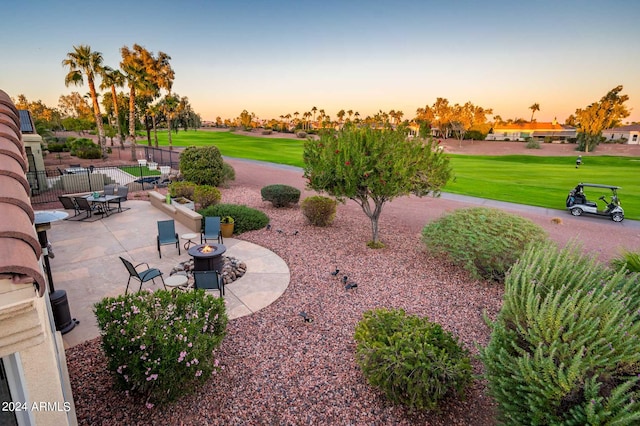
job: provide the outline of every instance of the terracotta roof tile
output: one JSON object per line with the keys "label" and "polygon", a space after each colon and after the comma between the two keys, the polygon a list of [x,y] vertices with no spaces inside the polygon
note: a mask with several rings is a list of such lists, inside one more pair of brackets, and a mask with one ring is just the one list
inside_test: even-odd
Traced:
{"label": "terracotta roof tile", "polygon": [[13,283],[35,283],[41,296],[45,293],[46,284],[39,261],[41,254],[41,249],[34,226],[34,214],[29,197],[30,188],[25,175],[27,168],[27,161],[20,131],[20,122],[18,113],[10,98],[4,91],[0,90],[0,215],[2,219],[0,225],[0,278],[10,278]]}

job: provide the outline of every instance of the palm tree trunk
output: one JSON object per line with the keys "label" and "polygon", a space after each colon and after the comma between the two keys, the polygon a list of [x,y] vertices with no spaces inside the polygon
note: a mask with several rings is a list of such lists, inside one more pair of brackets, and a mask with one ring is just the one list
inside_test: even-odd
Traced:
{"label": "palm tree trunk", "polygon": [[88,83],[92,99],[94,114],[96,122],[98,133],[98,138],[99,142],[102,152],[102,158],[108,158],[107,152],[106,141],[104,129],[96,92],[94,82],[92,78],[88,77]]}
{"label": "palm tree trunk", "polygon": [[133,161],[137,160],[136,146],[135,127],[135,88],[132,83],[130,86],[129,113],[129,136],[131,143],[131,158]]}
{"label": "palm tree trunk", "polygon": [[154,135],[155,147],[158,148],[159,146],[157,134],[156,120],[156,116],[154,115],[152,115],[152,123]]}
{"label": "palm tree trunk", "polygon": [[119,110],[117,102],[117,96],[116,92],[115,85],[111,85],[111,91],[114,108],[115,117],[117,133],[120,141],[121,147],[123,146],[123,141],[119,117]]}

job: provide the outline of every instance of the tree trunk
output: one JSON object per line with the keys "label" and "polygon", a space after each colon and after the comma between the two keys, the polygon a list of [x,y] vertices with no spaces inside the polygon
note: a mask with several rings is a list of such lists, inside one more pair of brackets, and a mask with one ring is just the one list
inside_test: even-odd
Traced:
{"label": "tree trunk", "polygon": [[136,146],[135,127],[135,88],[132,83],[130,86],[129,115],[129,136],[131,143],[131,158],[133,162],[137,160]]}
{"label": "tree trunk", "polygon": [[92,78],[88,78],[88,83],[92,99],[94,114],[98,132],[98,139],[102,152],[102,158],[108,158],[105,134],[102,119],[98,102],[94,82]]}
{"label": "tree trunk", "polygon": [[154,139],[156,144],[156,148],[158,148],[158,130],[156,127],[156,117],[157,116],[153,115],[151,117],[151,123],[153,126],[153,139]]}
{"label": "tree trunk", "polygon": [[122,148],[123,144],[123,137],[120,122],[119,110],[117,102],[117,96],[116,92],[115,85],[111,85],[111,90],[112,98],[114,106],[115,120],[116,124],[117,134],[120,140],[121,146]]}
{"label": "tree trunk", "polygon": [[364,212],[369,218],[371,222],[372,236],[372,241],[368,245],[373,248],[378,248],[379,244],[379,230],[378,223],[380,215],[382,211],[383,206],[386,200],[384,199],[376,199],[372,200],[374,204],[373,212],[368,197],[362,196],[363,197],[352,198],[356,203],[360,205]]}
{"label": "tree trunk", "polygon": [[151,135],[151,128],[149,122],[149,116],[145,114],[145,118],[144,122],[147,135],[148,146],[151,147],[152,147]]}

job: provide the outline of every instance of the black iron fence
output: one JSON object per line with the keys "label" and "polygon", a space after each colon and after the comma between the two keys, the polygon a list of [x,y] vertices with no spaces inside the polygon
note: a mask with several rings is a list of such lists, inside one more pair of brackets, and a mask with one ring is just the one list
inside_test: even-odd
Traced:
{"label": "black iron fence", "polygon": [[145,155],[145,159],[149,162],[154,162],[161,166],[168,166],[174,169],[179,169],[179,158],[180,152],[171,150],[152,147],[144,146]]}
{"label": "black iron fence", "polygon": [[31,188],[31,205],[58,202],[58,197],[67,194],[102,191],[105,185],[114,184],[128,187],[130,192],[148,189],[158,186],[166,185],[171,170],[170,166],[162,166],[143,161],[139,161],[138,165],[103,167],[71,167],[64,169],[31,172],[27,172],[27,179]]}

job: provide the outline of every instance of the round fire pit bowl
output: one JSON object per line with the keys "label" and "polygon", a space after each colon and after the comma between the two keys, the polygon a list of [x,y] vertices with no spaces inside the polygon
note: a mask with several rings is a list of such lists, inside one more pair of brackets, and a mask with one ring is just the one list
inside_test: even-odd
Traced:
{"label": "round fire pit bowl", "polygon": [[194,271],[209,271],[214,270],[221,272],[224,265],[224,260],[222,256],[226,251],[226,247],[221,244],[211,244],[207,243],[194,246],[188,249],[188,254],[194,258]]}

